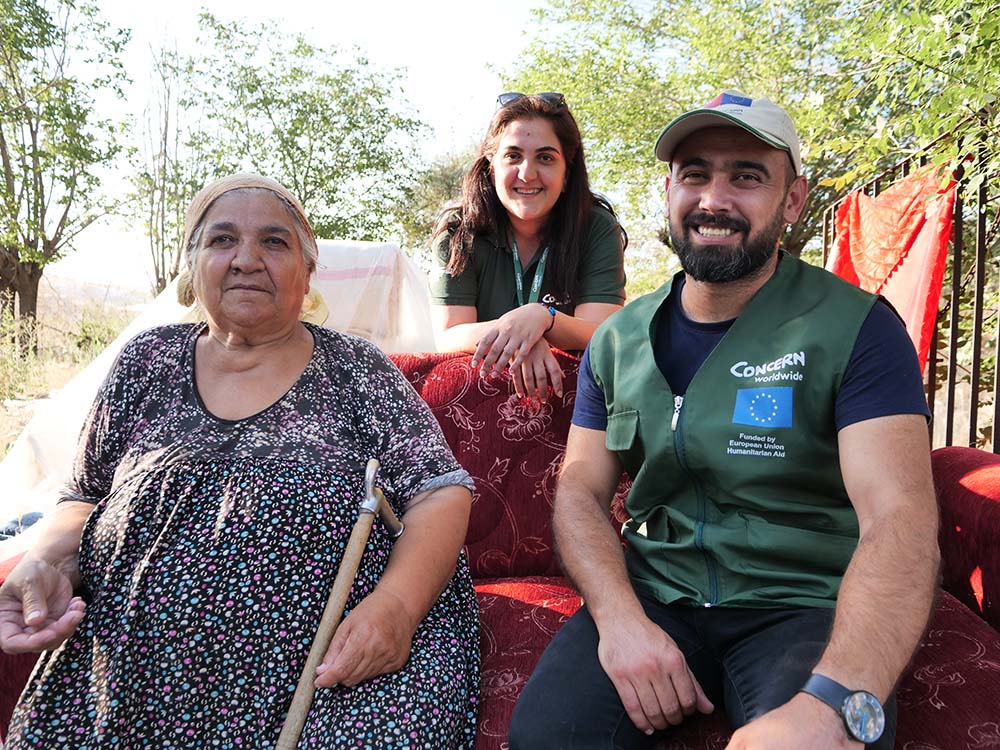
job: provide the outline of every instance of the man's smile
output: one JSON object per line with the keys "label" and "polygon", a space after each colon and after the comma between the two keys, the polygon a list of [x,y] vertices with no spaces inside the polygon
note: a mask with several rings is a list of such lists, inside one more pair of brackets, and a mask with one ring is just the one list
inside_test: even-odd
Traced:
{"label": "man's smile", "polygon": [[736,216],[722,215],[717,215],[702,211],[695,211],[688,215],[683,222],[684,228],[690,233],[697,237],[713,241],[724,240],[749,233],[750,228],[748,222]]}
{"label": "man's smile", "polygon": [[697,233],[704,237],[719,238],[728,236],[736,233],[736,230],[727,228],[708,226],[699,226],[694,228]]}

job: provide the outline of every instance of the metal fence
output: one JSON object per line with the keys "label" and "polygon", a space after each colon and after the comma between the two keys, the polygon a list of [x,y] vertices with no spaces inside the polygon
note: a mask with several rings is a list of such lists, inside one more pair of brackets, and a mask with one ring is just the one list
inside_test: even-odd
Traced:
{"label": "metal fence", "polygon": [[[899,161],[870,181],[855,189],[874,197],[897,180],[928,164],[950,162],[957,165],[954,175],[958,183],[949,256],[936,319],[935,332],[925,377],[925,386],[933,417],[930,424],[931,446],[966,445],[1000,452],[1000,398],[998,392],[997,364],[1000,359],[998,328],[998,289],[1000,285],[1000,177],[996,175],[968,174],[967,164],[981,164],[985,161],[981,152],[967,153],[960,142],[945,135],[923,149],[918,155]],[[835,240],[835,216],[846,195],[825,210],[823,224],[823,260],[825,264]]]}

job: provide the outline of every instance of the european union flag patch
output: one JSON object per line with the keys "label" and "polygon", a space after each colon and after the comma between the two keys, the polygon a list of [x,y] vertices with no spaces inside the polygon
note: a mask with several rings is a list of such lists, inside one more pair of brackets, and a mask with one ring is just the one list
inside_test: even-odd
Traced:
{"label": "european union flag patch", "polygon": [[771,388],[741,389],[737,391],[732,423],[745,425],[778,428],[791,428],[793,423],[793,387],[773,387]]}

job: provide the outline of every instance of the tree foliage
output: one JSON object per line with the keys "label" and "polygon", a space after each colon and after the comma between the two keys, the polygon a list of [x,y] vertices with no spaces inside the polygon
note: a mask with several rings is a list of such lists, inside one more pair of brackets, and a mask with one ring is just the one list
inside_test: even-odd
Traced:
{"label": "tree foliage", "polygon": [[394,208],[404,197],[414,169],[406,151],[422,124],[405,113],[405,102],[398,73],[379,70],[360,54],[314,46],[301,35],[288,36],[272,23],[252,27],[241,22],[224,22],[205,12],[201,17],[201,48],[208,51],[189,61],[190,97],[183,103],[188,112],[199,112],[202,123],[190,142],[209,155],[218,172],[248,168],[279,180],[302,201],[319,236],[350,239],[382,239],[395,227]]}
{"label": "tree foliage", "polygon": [[319,237],[382,241],[388,234],[398,234],[403,208],[412,204],[415,166],[408,153],[422,123],[407,115],[398,72],[378,70],[359,54],[312,45],[303,35],[286,35],[272,22],[252,26],[242,21],[224,21],[208,13],[201,13],[195,54],[186,56],[164,49],[155,56],[152,82],[155,101],[146,114],[144,142],[133,165],[134,207],[148,234],[158,291],[180,271],[184,212],[195,192],[211,179],[246,169],[277,179],[301,200]]}
{"label": "tree foliage", "polygon": [[98,97],[121,97],[125,78],[119,58],[128,37],[128,32],[110,29],[100,18],[94,5],[69,0],[0,0],[0,166],[3,180],[0,196],[0,306],[11,312],[16,297],[21,318],[34,319],[38,284],[45,266],[60,257],[72,244],[74,237],[108,209],[99,201],[99,168],[113,161],[120,149],[117,124],[98,115]]}
{"label": "tree foliage", "polygon": [[[892,118],[879,121],[864,143],[864,159],[870,163],[889,162],[916,155],[960,168],[964,250],[958,270],[948,264],[944,289],[950,289],[954,273],[959,295],[943,304],[939,317],[938,384],[952,380],[971,397],[973,382],[979,386],[979,398],[967,400],[973,415],[978,411],[978,435],[969,435],[969,444],[985,447],[990,439],[997,344],[997,305],[1000,294],[996,259],[1000,253],[1000,57],[1000,3],[959,0],[919,0],[910,4],[867,5],[859,38],[866,40],[864,54],[872,61],[873,75],[863,84],[879,104],[888,92],[899,92],[911,105]],[[963,441],[962,421],[970,415],[959,407],[955,424],[955,442]],[[980,269],[974,249],[981,242],[988,260]],[[938,416],[947,413],[947,399],[939,393]],[[955,346],[956,366],[952,371],[949,357],[951,346]],[[974,302],[983,303],[984,318],[976,316]],[[943,429],[935,432],[935,442],[943,440]],[[976,424],[974,415],[968,425]]]}
{"label": "tree foliage", "polygon": [[[909,156],[941,136],[950,137],[952,157],[969,154],[975,157],[964,169],[974,191],[982,181],[1000,170],[1000,2],[973,2],[969,0],[920,0],[914,3],[869,4],[860,18],[859,38],[865,40],[863,54],[873,70],[868,80],[858,81],[857,92],[872,96],[873,106],[882,108],[887,98],[906,100],[909,106],[896,110],[891,118],[881,117],[866,135],[863,146],[865,160],[872,163]],[[848,135],[846,147],[857,146]]]}
{"label": "tree foliage", "polygon": [[475,158],[478,148],[474,145],[464,150],[447,153],[434,160],[430,165],[417,171],[411,184],[407,189],[407,199],[397,206],[397,218],[402,229],[405,245],[412,250],[426,248],[442,208],[459,199],[463,177]]}
{"label": "tree foliage", "polygon": [[593,183],[622,198],[624,220],[639,244],[661,224],[662,189],[666,168],[653,157],[653,146],[662,128],[675,115],[711,99],[724,88],[735,88],[756,96],[769,96],[787,109],[796,123],[803,145],[803,156],[812,190],[803,218],[789,232],[785,245],[796,254],[820,234],[823,210],[840,194],[846,176],[859,174],[858,165],[866,146],[863,138],[879,117],[888,121],[911,108],[904,91],[879,90],[869,85],[872,79],[857,36],[868,9],[855,3],[830,0],[653,0],[647,3],[623,4],[609,0],[552,0],[536,14],[538,31],[521,62],[507,73],[516,90],[559,90],[565,93],[583,132]]}
{"label": "tree foliage", "polygon": [[153,269],[153,293],[158,294],[180,273],[186,208],[200,188],[219,173],[211,155],[199,147],[205,139],[192,136],[199,130],[196,115],[185,103],[191,96],[189,76],[185,74],[185,63],[176,51],[162,48],[153,56],[150,86],[151,100],[144,114],[141,146],[133,152],[132,199],[135,214],[145,226]]}

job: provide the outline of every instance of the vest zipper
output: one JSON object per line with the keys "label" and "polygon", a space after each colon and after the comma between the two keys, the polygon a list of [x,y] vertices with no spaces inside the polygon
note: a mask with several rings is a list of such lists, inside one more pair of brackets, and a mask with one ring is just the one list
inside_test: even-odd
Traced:
{"label": "vest zipper", "polygon": [[689,468],[685,459],[683,440],[683,433],[679,423],[684,397],[679,395],[674,395],[674,411],[671,423],[671,427],[675,434],[674,439],[676,455],[682,468],[690,478],[695,488],[698,500],[698,516],[695,529],[695,546],[702,552],[706,565],[709,582],[709,600],[702,605],[707,608],[713,606],[718,599],[718,587],[717,574],[713,560],[704,545],[704,537],[705,519],[707,515],[705,495],[700,480]]}

